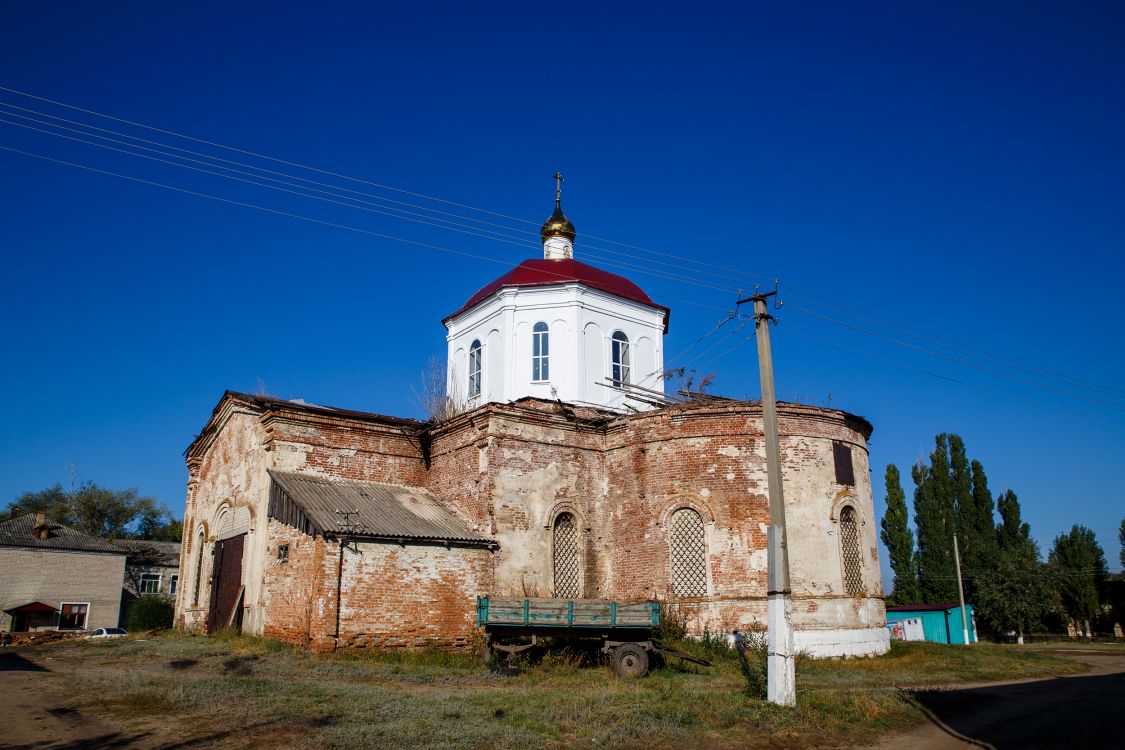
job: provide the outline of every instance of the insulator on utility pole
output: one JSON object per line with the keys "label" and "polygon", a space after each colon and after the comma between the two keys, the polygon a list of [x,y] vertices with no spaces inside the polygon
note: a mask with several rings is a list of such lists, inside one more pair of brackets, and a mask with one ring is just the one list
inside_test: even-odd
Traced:
{"label": "insulator on utility pole", "polygon": [[767,537],[767,594],[768,600],[767,623],[767,697],[770,702],[791,707],[796,703],[794,651],[792,620],[792,600],[789,573],[778,426],[769,331],[769,325],[773,318],[768,314],[766,301],[775,291],[739,300],[739,304],[753,301],[762,395],[763,428],[765,439],[770,520]]}

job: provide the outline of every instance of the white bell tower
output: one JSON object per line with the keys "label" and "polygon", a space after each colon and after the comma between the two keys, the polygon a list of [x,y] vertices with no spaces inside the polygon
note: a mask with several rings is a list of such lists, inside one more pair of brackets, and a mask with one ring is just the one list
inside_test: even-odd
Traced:
{"label": "white bell tower", "polygon": [[556,197],[554,210],[540,230],[544,257],[529,259],[475,293],[458,311],[444,318],[448,341],[447,392],[456,404],[471,408],[487,402],[509,402],[530,397],[617,410],[650,408],[648,403],[630,399],[630,386],[659,391],[663,389],[663,341],[669,309],[652,301],[637,285],[627,279],[574,259],[575,228],[561,209],[562,174],[555,173]]}

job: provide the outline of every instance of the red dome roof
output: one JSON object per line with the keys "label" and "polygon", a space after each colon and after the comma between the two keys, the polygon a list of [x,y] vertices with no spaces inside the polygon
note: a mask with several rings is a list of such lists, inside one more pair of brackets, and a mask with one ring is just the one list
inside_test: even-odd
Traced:
{"label": "red dome roof", "polygon": [[443,322],[448,320],[475,306],[504,287],[543,286],[572,283],[579,283],[622,298],[658,309],[663,310],[666,330],[669,311],[667,307],[654,303],[640,287],[623,277],[572,259],[529,259],[479,290],[456,312],[446,317]]}

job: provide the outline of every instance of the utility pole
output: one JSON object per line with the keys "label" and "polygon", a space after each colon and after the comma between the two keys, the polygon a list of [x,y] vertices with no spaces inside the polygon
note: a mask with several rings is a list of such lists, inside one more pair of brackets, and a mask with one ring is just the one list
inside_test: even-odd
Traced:
{"label": "utility pole", "polygon": [[959,593],[960,606],[963,631],[963,640],[965,645],[970,645],[966,608],[963,589],[957,534],[953,534],[953,539],[955,560]]}
{"label": "utility pole", "polygon": [[775,291],[738,300],[738,305],[753,301],[761,385],[761,396],[767,465],[767,481],[770,512],[770,522],[767,535],[767,592],[768,602],[767,625],[767,697],[770,702],[791,707],[796,703],[792,621],[792,598],[790,585],[778,427],[769,328],[769,324],[777,320],[767,312],[767,298],[776,295]]}

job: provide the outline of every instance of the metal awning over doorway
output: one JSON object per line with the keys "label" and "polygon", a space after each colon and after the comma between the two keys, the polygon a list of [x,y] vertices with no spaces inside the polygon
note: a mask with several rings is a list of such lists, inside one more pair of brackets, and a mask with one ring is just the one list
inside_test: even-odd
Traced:
{"label": "metal awning over doorway", "polygon": [[56,613],[59,612],[57,608],[38,601],[34,601],[14,607],[4,609],[3,611],[10,614]]}

